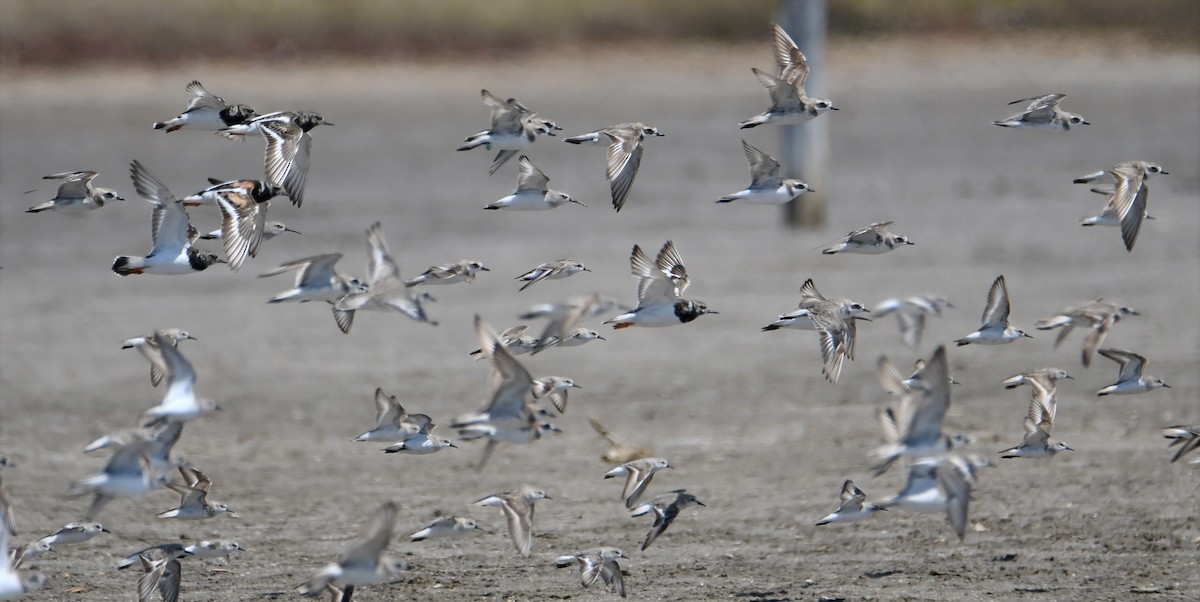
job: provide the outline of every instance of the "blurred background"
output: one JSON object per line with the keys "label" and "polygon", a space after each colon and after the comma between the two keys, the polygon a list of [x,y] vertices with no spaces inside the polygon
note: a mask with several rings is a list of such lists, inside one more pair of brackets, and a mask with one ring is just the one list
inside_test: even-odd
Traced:
{"label": "blurred background", "polygon": [[[614,0],[603,2],[565,2],[558,0],[325,0],[293,1],[187,0],[168,2],[153,0],[77,0],[62,2],[7,0],[0,4],[0,61],[5,67],[64,66],[127,61],[158,64],[200,60],[230,61],[330,57],[470,59],[507,57],[574,46],[685,41],[708,44],[745,43],[762,39],[764,17],[775,11],[776,0]],[[839,0],[828,3],[829,35],[848,39],[884,36],[997,36],[1030,32],[1113,36],[1116,44],[1199,45],[1200,3],[1193,0],[1075,0],[1048,2],[1041,0],[918,0],[898,2],[887,0]]]}

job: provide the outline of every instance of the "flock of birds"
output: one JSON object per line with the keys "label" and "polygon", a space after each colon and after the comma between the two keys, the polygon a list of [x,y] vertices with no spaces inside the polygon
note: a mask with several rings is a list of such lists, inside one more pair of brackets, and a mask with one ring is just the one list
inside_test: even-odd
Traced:
{"label": "flock of birds", "polygon": [[[180,198],[136,159],[130,169],[136,194],[152,203],[152,248],[144,257],[118,256],[111,267],[119,276],[192,274],[223,262],[236,271],[258,253],[261,242],[296,231],[266,217],[272,198],[285,195],[299,208],[304,196],[314,127],[333,124],[311,111],[281,111],[260,115],[247,105],[228,103],[193,80],[187,111],[153,128],[207,130],[234,139],[260,134],[266,143],[264,180],[211,181],[211,187]],[[668,239],[653,256],[634,244],[629,262],[638,284],[635,307],[598,292],[535,307],[519,318],[546,321],[538,337],[524,324],[496,334],[479,316],[474,319],[480,348],[470,354],[491,364],[488,401],[479,411],[462,414],[450,422],[460,441],[484,441],[479,471],[499,444],[527,444],[559,431],[552,420],[566,411],[573,379],[557,376],[534,378],[517,357],[605,338],[585,323],[605,316],[613,328],[674,326],[717,312],[700,301],[683,298],[691,279],[676,245]],[[220,409],[214,401],[196,396],[196,372],[177,346],[196,337],[181,329],[163,329],[124,342],[148,360],[152,385],[168,382],[161,402],[140,414],[135,427],[101,436],[83,451],[112,450],[103,471],[70,484],[71,494],[93,498],[82,519],[9,552],[8,538],[17,534],[12,508],[0,488],[0,599],[13,599],[44,585],[45,576],[21,567],[31,559],[109,532],[96,518],[110,501],[166,488],[179,494],[179,505],[156,515],[163,520],[206,520],[235,513],[228,505],[209,499],[214,481],[172,449],[186,425]],[[874,452],[876,475],[901,462],[908,466],[907,484],[892,497],[871,503],[851,480],[845,480],[838,509],[815,524],[857,521],[889,508],[945,513],[959,539],[964,536],[972,490],[988,458],[962,450],[971,438],[943,431],[953,384],[945,346],[939,346],[906,377],[883,356],[879,361],[880,383],[894,401],[877,413],[886,443]],[[326,301],[341,332],[348,333],[359,311],[397,312],[436,326],[425,311],[429,286],[471,282],[488,267],[471,258],[432,267],[413,278],[403,279],[378,222],[367,228],[367,274],[363,279],[337,272],[338,252],[290,261],[261,276],[296,273],[293,287],[269,299],[269,303]],[[856,300],[824,297],[811,279],[804,283],[797,309],[782,314],[761,330],[797,329],[817,332],[825,379],[836,385],[845,359],[854,360],[857,322],[895,314],[905,346],[918,348],[925,322],[953,306],[939,295],[889,299],[871,309]],[[297,588],[300,593],[350,601],[355,587],[394,581],[406,566],[386,553],[399,516],[396,502],[382,505],[342,554]],[[1036,323],[1038,330],[1059,330],[1056,347],[1077,327],[1088,329],[1081,360],[1087,368],[1097,352],[1120,366],[1116,382],[1097,395],[1142,393],[1169,385],[1146,373],[1147,359],[1135,352],[1101,346],[1112,327],[1137,311],[1096,298]],[[618,443],[600,423],[592,425],[615,445],[606,458],[616,466],[601,476],[625,479],[620,499],[633,516],[652,515],[655,521],[639,547],[644,551],[662,535],[684,509],[705,504],[682,488],[644,499],[656,473],[672,467],[666,459]],[[742,129],[777,123],[803,123],[835,108],[830,100],[808,97],[803,86],[810,69],[803,54],[783,29],[774,25],[775,73],[752,70],[771,96],[769,109],[740,123]],[[1085,219],[1083,225],[1119,226],[1124,246],[1131,251],[1146,213],[1149,178],[1167,172],[1154,162],[1132,161],[1074,180],[1084,184],[1111,177],[1113,187],[1092,189],[1109,200],[1100,215]],[[482,99],[491,110],[491,127],[467,138],[457,150],[497,150],[490,175],[542,137],[554,137],[562,128],[513,99],[502,100],[484,89]],[[1063,370],[1043,367],[1004,380],[1006,389],[1028,384],[1032,392],[1021,443],[1000,452],[1001,458],[1048,458],[1072,448],[1053,438],[1057,382],[1071,377]],[[244,549],[234,541],[201,541],[191,545],[168,543],[133,552],[118,567],[142,566],[139,600],[179,598],[182,557],[220,558]],[[457,446],[437,433],[429,415],[410,412],[380,388],[375,394],[376,426],[353,440],[387,444],[383,452],[424,455]],[[624,123],[563,140],[607,146],[606,174],[615,211],[623,209],[639,167],[646,139],[665,135],[644,123]],[[804,181],[782,178],[777,160],[743,140],[752,180],[746,189],[719,198],[718,203],[786,204],[810,189]],[[490,210],[548,210],[580,201],[548,187],[549,178],[525,155],[519,155],[517,190],[483,208]],[[502,509],[515,550],[523,557],[531,553],[535,503],[552,498],[541,488],[525,485],[474,502]],[[989,289],[979,329],[955,341],[958,346],[1007,344],[1031,336],[1009,323],[1010,297],[1003,275]],[[114,190],[92,186],[97,172],[81,171],[45,176],[64,181],[54,198],[27,211],[93,210],[124,198]],[[601,581],[612,593],[626,596],[621,549],[606,546],[559,556],[556,567],[577,567],[584,588]],[[994,123],[1005,127],[1068,130],[1090,122],[1060,108],[1062,93],[1028,99],[1025,111]],[[882,222],[849,233],[822,253],[883,254],[914,243]],[[572,258],[546,262],[517,277],[523,291],[539,282],[567,278],[590,269]],[[469,534],[480,528],[471,517],[442,516],[410,535],[412,541]],[[1180,447],[1172,462],[1200,446],[1200,426],[1173,426],[1163,430]],[[222,227],[202,235],[191,223],[187,210],[216,205]],[[223,254],[201,250],[196,241],[219,239]]]}

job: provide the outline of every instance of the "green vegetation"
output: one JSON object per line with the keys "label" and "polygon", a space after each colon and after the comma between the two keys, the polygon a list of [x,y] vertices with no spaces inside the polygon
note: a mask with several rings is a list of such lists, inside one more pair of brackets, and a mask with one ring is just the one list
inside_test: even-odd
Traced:
{"label": "green vegetation", "polygon": [[[435,54],[454,60],[485,53],[494,57],[584,43],[613,43],[629,40],[667,40],[735,42],[761,39],[777,5],[773,0],[119,0],[5,0],[0,3],[0,64],[10,67],[24,65],[74,65],[99,61],[129,61],[157,63],[226,58],[238,55],[412,57]],[[1193,46],[1200,40],[1200,1],[1185,0],[829,0],[829,26],[833,36],[910,35],[964,35],[1039,30],[1097,33],[1116,30],[1133,32],[1154,43]]]}

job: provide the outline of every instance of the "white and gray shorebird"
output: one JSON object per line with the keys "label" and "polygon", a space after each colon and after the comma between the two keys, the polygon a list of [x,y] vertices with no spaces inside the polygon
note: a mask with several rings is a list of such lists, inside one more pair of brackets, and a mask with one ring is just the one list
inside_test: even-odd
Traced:
{"label": "white and gray shorebird", "polygon": [[178,470],[185,481],[181,484],[170,483],[167,487],[180,494],[180,501],[177,508],[159,513],[157,517],[162,519],[201,520],[209,519],[226,513],[233,518],[238,516],[223,502],[209,501],[207,497],[212,485],[212,480],[199,470],[191,467],[181,466]]}
{"label": "white and gray shorebird", "polygon": [[94,171],[67,172],[44,176],[43,179],[58,179],[65,180],[58,188],[54,198],[29,208],[25,212],[34,213],[50,210],[69,212],[92,210],[103,207],[108,202],[126,200],[113,189],[97,187],[93,187],[92,181],[98,174]]}
{"label": "white and gray shorebird", "polygon": [[1004,276],[1000,275],[994,281],[989,291],[979,330],[955,341],[957,346],[972,344],[996,345],[1009,343],[1023,337],[1028,338],[1033,338],[1023,331],[1014,327],[1009,324],[1010,305],[1008,292]]}
{"label": "white and gray shorebird", "polygon": [[[173,346],[178,347],[179,343],[185,340],[198,340],[185,330],[176,328],[158,330]],[[143,345],[155,345],[154,332],[146,335],[125,340],[122,345],[122,349],[128,349]],[[163,375],[152,362],[150,370],[150,378],[152,386],[157,387],[161,382]]]}
{"label": "white and gray shorebird", "polygon": [[1002,458],[1030,458],[1051,457],[1061,451],[1074,451],[1064,442],[1050,440],[1056,414],[1057,401],[1054,388],[1046,388],[1039,380],[1029,380],[1032,391],[1030,407],[1023,423],[1025,433],[1023,441],[1020,445],[999,452]]}
{"label": "white and gray shorebird", "polygon": [[766,123],[795,124],[804,123],[829,110],[838,110],[829,99],[811,98],[805,92],[805,82],[810,72],[807,59],[787,33],[777,24],[773,24],[777,72],[776,76],[752,67],[753,73],[767,90],[771,100],[771,106],[764,112],[739,123],[739,127],[743,129],[755,127]]}
{"label": "white and gray shorebird", "polygon": [[335,271],[335,265],[344,256],[340,253],[329,253],[290,261],[258,277],[268,277],[296,270],[296,280],[294,287],[271,298],[267,303],[278,303],[288,301],[304,302],[317,301],[335,302],[353,292],[365,292],[366,283],[354,277],[343,275]]}
{"label": "white and gray shorebird", "polygon": [[1173,463],[1196,449],[1200,448],[1200,424],[1195,425],[1184,425],[1167,427],[1162,430],[1164,437],[1172,440],[1168,447],[1179,445],[1180,447],[1172,458],[1171,462]]}
{"label": "white and gray shorebird", "polygon": [[1106,173],[1112,178],[1115,187],[1110,191],[1092,190],[1110,195],[1108,201],[1100,216],[1086,218],[1080,223],[1084,226],[1103,225],[1120,225],[1122,239],[1127,251],[1131,251],[1136,241],[1143,220],[1147,218],[1148,190],[1146,182],[1152,175],[1167,174],[1159,164],[1143,161],[1131,161],[1118,164],[1106,171],[1088,175],[1075,180],[1076,183],[1090,182]]}
{"label": "white and gray shorebird", "polygon": [[410,535],[410,541],[416,542],[428,539],[459,536],[481,529],[474,519],[464,517],[446,516],[437,518],[419,530]]}
{"label": "white and gray shorebird", "polygon": [[1069,131],[1072,127],[1091,124],[1081,115],[1061,110],[1060,103],[1067,96],[1058,92],[1037,97],[1021,99],[1009,102],[1009,105],[1024,103],[1029,103],[1025,110],[1002,120],[992,121],[995,125],[1006,127],[1026,128]]}
{"label": "white and gray shorebird", "polygon": [[20,569],[30,560],[57,552],[48,543],[41,540],[36,540],[13,549],[10,554],[10,558],[11,566],[15,569]]}
{"label": "white and gray shorebird", "polygon": [[497,170],[520,151],[535,142],[538,136],[556,136],[555,132],[562,129],[555,122],[539,117],[514,98],[502,100],[483,88],[481,95],[484,103],[491,108],[491,127],[466,138],[456,151],[465,151],[482,146],[488,151],[495,147],[499,151],[489,169],[489,175],[493,175]]}
{"label": "white and gray shorebird", "polygon": [[186,554],[201,558],[209,559],[214,558],[226,558],[235,552],[242,551],[246,551],[238,542],[226,540],[203,540],[183,548]]}
{"label": "white and gray shorebird", "polygon": [[402,441],[408,437],[421,431],[424,421],[429,418],[423,414],[408,414],[396,397],[387,395],[381,388],[376,388],[374,396],[376,411],[376,425],[372,430],[362,433],[352,441],[357,442],[381,442],[392,443]]}
{"label": "white and gray shorebird", "polygon": [[[262,235],[262,241],[268,241],[278,236],[288,233],[302,234],[300,232],[279,221],[269,221],[264,224]],[[206,234],[199,235],[200,240],[223,240],[222,228],[218,228]]]}
{"label": "white and gray shorebird", "polygon": [[184,422],[164,422],[160,424],[122,429],[102,435],[90,443],[83,449],[83,453],[92,453],[103,449],[116,448],[135,442],[145,444],[143,453],[151,470],[161,472],[170,470],[189,464],[182,455],[171,453],[182,433]]}
{"label": "white and gray shorebird", "polygon": [[636,507],[631,510],[631,516],[641,516],[652,512],[655,517],[655,521],[642,544],[640,549],[644,551],[674,522],[682,510],[694,505],[705,506],[695,495],[687,493],[685,489],[678,489],[666,494],[656,496],[652,501]]}
{"label": "white and gray shorebird", "polygon": [[[513,356],[527,354],[537,349],[541,339],[528,334],[528,326],[523,324],[507,328],[498,335],[501,345],[507,349]],[[488,358],[484,348],[478,348],[468,354],[477,360]]]}
{"label": "white and gray shorebird", "polygon": [[[939,346],[916,378],[923,386],[908,388],[904,394],[896,397],[891,407],[880,409],[878,415],[886,443],[872,454],[881,460],[874,468],[875,475],[883,474],[900,457],[920,457],[938,454],[950,449],[950,441],[943,433],[943,421],[951,401],[948,364],[945,347]],[[879,367],[884,368],[885,360],[881,360]]]}
{"label": "white and gray shorebird", "polygon": [[529,160],[527,156],[522,155],[518,160],[519,170],[516,190],[511,194],[485,206],[484,210],[511,210],[522,211],[554,209],[567,203],[576,203],[586,208],[585,204],[562,192],[548,189],[549,178]]}
{"label": "white and gray shorebird", "polygon": [[603,475],[605,479],[621,476],[626,477],[622,495],[626,508],[631,510],[636,506],[656,473],[662,470],[672,468],[665,458],[657,457],[648,457],[627,462],[610,470]]}
{"label": "white and gray shorebird", "polygon": [[117,447],[101,472],[72,483],[69,490],[70,496],[77,497],[91,493],[95,496],[82,521],[92,521],[109,501],[116,497],[136,497],[168,485],[167,476],[153,471],[146,453],[151,443],[144,440],[137,439]]}
{"label": "white and gray shorebird", "polygon": [[111,270],[120,276],[138,274],[182,275],[204,270],[215,263],[225,263],[215,253],[200,251],[191,245],[199,235],[190,224],[186,210],[165,185],[148,171],[141,163],[135,160],[131,165],[131,176],[138,194],[155,204],[152,216],[152,249],[145,257],[119,256],[115,258]]}
{"label": "white and gray shorebird", "polygon": [[299,207],[302,203],[308,174],[311,152],[312,138],[309,132],[318,125],[334,126],[317,113],[304,111],[281,111],[254,117],[241,124],[231,126],[218,131],[220,135],[233,139],[242,139],[245,135],[255,132],[261,133],[266,141],[265,160],[265,172],[268,183],[282,188],[295,206]]}
{"label": "white and gray shorebird", "polygon": [[535,400],[545,399],[550,402],[559,414],[564,414],[567,406],[569,391],[573,388],[583,388],[568,377],[554,376],[547,376],[533,380],[531,387],[531,394]]}
{"label": "white and gray shorebird", "polygon": [[634,326],[647,327],[666,327],[690,322],[705,314],[719,314],[702,302],[681,298],[690,283],[689,275],[673,242],[669,239],[660,250],[654,262],[635,243],[630,256],[631,272],[638,280],[638,305],[634,310],[617,316],[603,323],[612,325],[615,330]]}
{"label": "white and gray shorebird", "polygon": [[872,503],[867,503],[865,493],[855,485],[852,480],[846,479],[842,487],[840,496],[841,500],[838,509],[814,522],[818,526],[838,522],[856,522],[871,516],[874,512],[887,509]]}
{"label": "white and gray shorebird", "polygon": [[186,550],[185,545],[175,542],[171,542],[147,547],[134,552],[126,556],[116,564],[116,570],[123,570],[139,563],[139,557],[144,556],[151,559],[158,558],[181,558],[192,554]]}
{"label": "white and gray shorebird", "polygon": [[299,593],[308,596],[318,595],[326,591],[328,585],[350,587],[382,583],[393,580],[406,568],[404,564],[385,555],[385,551],[391,541],[398,513],[398,506],[393,500],[382,505],[364,525],[357,538],[348,545],[336,561],[320,569],[313,577],[298,588]]}
{"label": "white and gray shorebird", "polygon": [[912,296],[904,298],[890,298],[879,303],[873,310],[873,316],[880,317],[895,313],[898,320],[902,340],[910,349],[915,349],[919,346],[925,325],[927,316],[941,316],[944,309],[955,307],[946,298],[938,296]]}
{"label": "white and gray shorebird", "polygon": [[404,282],[404,286],[409,287],[420,285],[442,285],[455,284],[460,282],[473,283],[478,271],[491,271],[480,262],[475,260],[464,259],[455,263],[432,266],[417,276]]}
{"label": "white and gray shorebird", "polygon": [[413,455],[422,455],[434,453],[447,448],[457,448],[457,446],[448,439],[432,434],[433,430],[436,426],[428,416],[423,414],[416,414],[408,418],[419,426],[417,432],[405,436],[399,441],[382,449],[383,453],[401,453]]}
{"label": "white and gray shorebird", "polygon": [[1050,330],[1062,328],[1055,342],[1056,349],[1076,326],[1083,326],[1090,329],[1083,346],[1082,355],[1083,366],[1089,367],[1097,349],[1103,342],[1109,331],[1116,322],[1127,316],[1138,316],[1138,312],[1127,307],[1103,301],[1102,297],[1071,307],[1050,318],[1040,320],[1034,325],[1040,330]]}
{"label": "white and gray shorebird", "polygon": [[1144,374],[1144,370],[1148,366],[1148,362],[1144,356],[1128,351],[1112,348],[1098,350],[1101,355],[1114,361],[1120,365],[1120,369],[1117,382],[1101,389],[1096,393],[1100,396],[1115,394],[1121,395],[1142,393],[1163,387],[1172,388],[1159,378]]}
{"label": "white and gray shorebird", "polygon": [[[803,330],[817,330],[812,318],[812,307],[824,304],[836,305],[838,317],[848,320],[860,314],[871,312],[864,304],[846,298],[827,299],[816,288],[812,278],[808,278],[802,285],[800,289],[801,298],[797,309],[780,315],[775,321],[761,329],[763,332],[787,328]],[[856,319],[871,321],[863,316]]]}
{"label": "white and gray shorebird", "polygon": [[596,331],[581,327],[578,327],[568,330],[561,340],[555,344],[560,347],[574,347],[583,345],[595,340],[607,340]]}
{"label": "white and gray shorebird", "polygon": [[184,88],[191,96],[188,102],[188,109],[175,118],[162,122],[153,123],[154,129],[165,129],[167,133],[186,128],[215,131],[243,123],[257,115],[254,109],[248,105],[227,103],[224,99],[211,93],[197,80],[193,80]]}
{"label": "white and gray shorebird", "polygon": [[532,486],[524,485],[519,489],[511,491],[489,495],[475,502],[474,505],[483,506],[499,506],[504,512],[510,536],[515,548],[521,556],[530,556],[532,540],[532,523],[534,516],[534,506],[537,501],[544,499],[553,499],[542,490]]}
{"label": "white and gray shorebird", "polygon": [[220,409],[214,400],[198,398],[195,393],[196,372],[191,364],[182,354],[162,333],[156,332],[153,338],[154,345],[141,345],[137,347],[153,368],[166,376],[168,386],[161,403],[143,412],[143,420],[148,426],[166,422],[186,422]]}
{"label": "white and gray shorebird", "polygon": [[48,545],[62,545],[83,543],[95,537],[101,533],[112,533],[99,522],[90,521],[86,522],[72,522],[65,525],[54,532],[37,540]]}
{"label": "white and gray shorebird", "polygon": [[1027,372],[1024,372],[1005,379],[1002,383],[1006,389],[1013,389],[1025,384],[1031,384],[1036,381],[1044,388],[1051,389],[1057,381],[1067,379],[1073,379],[1073,377],[1063,370],[1051,367],[1046,367]]}
{"label": "white and gray shorebird", "polygon": [[850,253],[859,254],[883,254],[902,246],[915,245],[906,236],[888,231],[888,227],[894,223],[892,221],[874,223],[864,228],[849,233],[833,245],[822,250],[822,254]]}
{"label": "white and gray shorebird", "polygon": [[156,555],[139,555],[138,559],[144,571],[138,582],[138,602],[151,602],[156,595],[164,602],[178,602],[181,586],[181,564],[177,558],[166,555]]}
{"label": "white and gray shorebird", "polygon": [[565,138],[564,142],[575,144],[590,143],[598,145],[607,140],[608,146],[606,168],[606,175],[609,182],[612,201],[615,211],[619,212],[624,205],[639,168],[644,149],[643,144],[648,137],[661,137],[665,135],[656,128],[639,122],[619,124],[574,137]]}
{"label": "white and gray shorebird", "polygon": [[804,182],[797,179],[786,179],[779,176],[780,164],[776,159],[755,147],[745,140],[742,140],[744,151],[750,167],[751,183],[746,189],[720,198],[715,202],[720,203],[738,202],[745,203],[779,205],[789,202],[799,197],[802,193],[813,190]]}
{"label": "white and gray shorebird", "polygon": [[525,283],[518,291],[523,291],[535,284],[544,280],[557,280],[566,278],[582,272],[592,271],[579,261],[572,259],[560,259],[543,263],[515,278],[515,279]]}
{"label": "white and gray shorebird", "polygon": [[978,468],[991,465],[985,459],[958,455],[921,457],[910,465],[906,483],[903,489],[891,498],[878,503],[884,509],[895,507],[926,513],[945,512],[948,520],[960,540],[964,537],[968,516],[971,490],[976,482]]}
{"label": "white and gray shorebird", "polygon": [[608,587],[610,592],[625,598],[627,595],[623,579],[623,572],[617,561],[618,558],[628,558],[621,550],[611,547],[603,547],[593,550],[560,556],[555,560],[556,568],[566,568],[577,565],[580,571],[581,585],[586,589],[598,581],[602,581]]}
{"label": "white and gray shorebird", "polygon": [[535,354],[551,346],[577,346],[596,339],[603,339],[594,331],[582,328],[580,324],[590,319],[602,316],[615,310],[630,311],[613,298],[599,293],[594,293],[574,297],[566,301],[558,303],[538,304],[519,316],[523,320],[545,318],[549,320],[538,339],[538,343]]}
{"label": "white and gray shorebird", "polygon": [[416,321],[436,326],[437,322],[429,319],[422,302],[428,297],[413,294],[407,290],[408,284],[401,279],[399,267],[390,252],[379,222],[375,222],[367,229],[368,257],[366,286],[353,291],[333,304],[334,316],[343,332],[348,334],[356,311],[362,310],[399,312]]}
{"label": "white and gray shorebird", "polygon": [[501,441],[516,444],[526,444],[538,439],[547,431],[557,430],[556,427],[540,421],[534,404],[529,400],[533,379],[523,365],[515,359],[511,353],[501,345],[498,337],[477,314],[475,318],[475,327],[483,354],[490,361],[489,390],[488,402],[480,411],[459,416],[451,423],[463,440],[487,439],[487,443],[476,469],[481,472],[495,448]]}
{"label": "white and gray shorebird", "polygon": [[[924,358],[918,358],[914,363],[913,369],[907,377],[903,376],[894,365],[890,362],[886,356],[880,356],[878,363],[878,369],[881,388],[892,395],[906,395],[911,393],[915,390],[929,389],[928,385],[924,380],[924,374],[927,363]],[[962,384],[950,377],[947,384]]]}

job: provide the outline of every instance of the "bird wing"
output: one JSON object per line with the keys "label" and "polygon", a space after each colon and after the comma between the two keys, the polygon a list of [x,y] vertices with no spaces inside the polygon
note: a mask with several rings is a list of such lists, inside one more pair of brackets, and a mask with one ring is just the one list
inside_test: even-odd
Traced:
{"label": "bird wing", "polygon": [[1005,279],[1002,274],[996,278],[989,291],[985,308],[981,320],[981,329],[988,328],[1006,328],[1010,309],[1010,304]]}
{"label": "bird wing", "polygon": [[752,71],[769,93],[773,107],[779,109],[799,109],[801,105],[798,91],[796,86],[786,81],[753,67]]}
{"label": "bird wing", "polygon": [[750,168],[751,182],[750,188],[778,185],[780,165],[774,158],[742,139],[744,151]]}
{"label": "bird wing", "polygon": [[1124,166],[1119,166],[1109,172],[1115,181],[1113,196],[1109,204],[1113,206],[1120,221],[1122,239],[1128,251],[1132,250],[1145,214],[1148,192],[1145,182],[1145,174],[1143,170]]}
{"label": "bird wing", "polygon": [[380,388],[376,388],[374,399],[376,408],[376,428],[380,428],[388,425],[397,425],[408,416],[404,409],[395,396],[389,396]]}
{"label": "bird wing", "polygon": [[639,247],[635,244],[631,253],[630,261],[632,275],[639,278],[638,293],[639,307],[672,303],[678,298],[676,293],[677,287],[668,274],[659,269]]}
{"label": "bird wing", "polygon": [[629,191],[637,174],[643,154],[643,134],[638,131],[619,137],[615,137],[610,134],[612,141],[608,148],[607,155],[607,167],[606,174],[609,181],[613,205],[616,211],[620,211],[624,204]]}
{"label": "bird wing", "polygon": [[544,173],[531,162],[527,156],[523,155],[518,159],[519,170],[517,187],[516,192],[530,191],[545,192],[547,189],[549,179]]}
{"label": "bird wing", "polygon": [[373,289],[385,282],[393,282],[398,283],[402,281],[398,265],[390,254],[386,240],[382,234],[380,222],[375,222],[367,230],[368,257],[367,272],[368,282]]}
{"label": "bird wing", "polygon": [[209,92],[198,80],[194,80],[186,86],[185,91],[193,96],[188,101],[187,113],[200,108],[210,108],[219,111],[223,110],[229,106],[227,102],[222,98]]}
{"label": "bird wing", "polygon": [[1110,348],[1099,350],[1100,354],[1120,364],[1120,370],[1118,378],[1118,382],[1123,382],[1129,380],[1135,381],[1139,379],[1147,362],[1144,356],[1124,350]]}
{"label": "bird wing", "polygon": [[679,254],[672,241],[668,239],[656,257],[655,265],[658,270],[667,275],[674,288],[674,297],[681,297],[690,282],[687,271]]}
{"label": "bird wing", "polygon": [[338,563],[342,565],[367,564],[372,565],[377,564],[380,555],[391,540],[397,518],[398,508],[394,501],[388,501],[379,508],[369,522],[365,524],[357,538],[348,546],[339,559]]}

